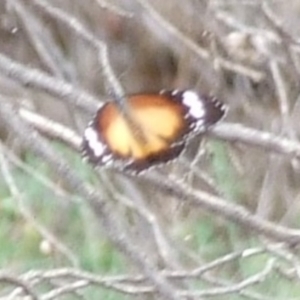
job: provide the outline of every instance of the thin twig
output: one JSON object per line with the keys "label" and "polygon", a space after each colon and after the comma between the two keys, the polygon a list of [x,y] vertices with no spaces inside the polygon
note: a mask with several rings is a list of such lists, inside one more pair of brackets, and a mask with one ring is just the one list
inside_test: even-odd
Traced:
{"label": "thin twig", "polygon": [[180,293],[183,297],[184,296],[210,297],[220,295],[230,294],[234,293],[239,292],[250,286],[263,282],[273,269],[275,260],[274,259],[270,259],[267,263],[265,267],[261,272],[254,275],[234,285],[233,285],[226,287],[212,288],[214,289],[199,291],[183,291]]}
{"label": "thin twig", "polygon": [[28,283],[15,277],[15,276],[10,275],[3,272],[0,272],[0,282],[5,282],[10,284],[15,285],[19,287],[33,300],[40,300],[39,296],[36,294]]}
{"label": "thin twig", "polygon": [[[225,202],[224,200],[200,191],[192,191],[181,182],[174,178],[172,179],[177,182],[167,182],[166,178],[155,177],[146,175],[142,177],[146,180],[150,180],[160,187],[160,189],[168,192],[175,193],[179,199],[187,199],[198,206],[203,207],[241,225],[246,228],[275,239],[279,241],[284,241],[290,243],[300,243],[300,230],[295,230],[273,224],[251,214],[242,207]],[[224,135],[232,139],[233,135],[236,134],[234,140],[238,140],[237,138],[243,137],[244,141],[250,142],[254,145],[258,145],[272,149],[274,151],[278,151],[299,157],[300,152],[300,148],[298,144],[285,139],[279,138],[268,133],[263,133],[235,125],[226,130],[223,130]],[[217,132],[219,128],[226,126],[223,124],[213,129],[212,132]],[[235,127],[242,131],[233,131]],[[245,135],[240,134],[244,132],[249,133]],[[248,140],[246,139],[248,135]]]}
{"label": "thin twig", "polygon": [[122,17],[131,18],[134,16],[132,12],[131,14],[130,12],[125,10],[121,8],[120,7],[108,2],[109,1],[103,0],[95,0],[98,5],[103,9],[109,10],[110,11]]}
{"label": "thin twig", "polygon": [[37,181],[44,186],[60,199],[62,199],[66,201],[71,201],[75,202],[74,196],[70,194],[59,186],[53,182],[48,178],[45,177],[45,176],[29,165],[25,163],[19,158],[9,149],[3,144],[0,143],[0,150],[9,161],[14,165],[19,168],[31,177]]}
{"label": "thin twig", "polygon": [[45,12],[50,15],[57,20],[58,20],[70,29],[97,51],[100,64],[101,64],[102,70],[104,77],[107,81],[109,89],[111,89],[116,97],[116,100],[124,101],[125,93],[121,85],[117,79],[109,62],[107,45],[102,41],[95,36],[84,27],[76,18],[61,10],[50,5],[44,0],[31,0],[32,3],[40,8]]}
{"label": "thin twig", "polygon": [[50,37],[50,33],[44,29],[41,25],[38,20],[36,16],[29,11],[19,0],[11,0],[10,3],[22,22],[22,26],[27,33],[28,38],[38,55],[41,60],[51,72],[56,77],[63,79],[65,76],[64,74],[65,72],[61,70],[67,64],[62,58],[57,55],[53,55],[58,51],[53,51],[57,46]]}
{"label": "thin twig", "polygon": [[[300,159],[300,144],[296,141],[276,135],[266,131],[261,131],[238,124],[228,123],[223,122],[211,128],[207,133],[207,135],[224,140],[224,141],[245,144],[254,147],[260,148],[266,151],[270,151],[290,156],[292,158]],[[80,139],[77,134],[72,131],[68,128],[44,117],[36,113],[21,108],[20,112],[21,116],[30,124],[34,126],[43,133],[43,132],[51,137],[55,137],[69,145],[75,150],[80,151]]]}
{"label": "thin twig", "polygon": [[166,299],[179,299],[176,289],[160,275],[157,270],[141,250],[137,248],[134,244],[130,242],[120,226],[118,221],[114,216],[109,208],[109,204],[93,189],[74,173],[72,168],[63,160],[37,132],[32,130],[27,124],[20,119],[13,109],[11,104],[4,98],[0,96],[0,114],[3,121],[20,139],[24,145],[30,149],[36,154],[44,158],[49,164],[73,190],[86,199],[93,212],[97,217],[100,226],[104,228],[104,231],[118,249],[140,269],[148,278],[160,295]]}
{"label": "thin twig", "polygon": [[19,112],[20,116],[28,123],[32,125],[36,129],[40,132],[49,137],[56,140],[61,140],[71,148],[78,151],[80,149],[82,140],[74,131],[58,123],[48,119],[41,115],[25,109],[20,109]]}
{"label": "thin twig", "polygon": [[79,266],[78,260],[74,253],[62,242],[42,224],[38,221],[35,215],[31,210],[26,204],[25,195],[21,194],[19,190],[11,173],[9,165],[1,152],[0,153],[0,165],[2,173],[4,180],[7,185],[9,189],[11,194],[17,203],[16,207],[17,207],[20,213],[26,221],[33,225],[34,228],[40,233],[43,238],[51,243],[51,245],[61,253],[75,266]]}
{"label": "thin twig", "polygon": [[212,128],[208,132],[208,134],[230,142],[242,143],[253,147],[257,147],[267,151],[275,152],[287,155],[293,158],[300,159],[300,143],[296,142],[296,141],[281,137],[278,136],[266,131],[260,131],[250,128],[244,126],[239,124],[228,124],[223,122],[223,123]]}
{"label": "thin twig", "polygon": [[274,224],[274,223],[264,220],[252,214],[243,207],[236,204],[232,204],[228,201],[199,190],[192,190],[184,183],[173,176],[169,176],[169,179],[159,175],[151,176],[151,174],[144,174],[142,179],[150,182],[162,191],[168,194],[172,194],[176,196],[176,199],[182,199],[178,201],[185,201],[202,210],[202,209],[231,221],[239,225],[248,230],[254,231],[255,233],[260,234],[280,242],[285,242],[292,245],[300,244],[300,230],[292,229]]}
{"label": "thin twig", "polygon": [[4,55],[0,53],[0,71],[4,74],[13,79],[23,86],[30,87],[44,91],[51,95],[55,96],[67,101],[73,106],[77,106],[89,112],[94,114],[99,106],[99,100],[85,91],[76,87],[73,85],[63,80],[49,75],[39,70],[31,68],[15,61]]}
{"label": "thin twig", "polygon": [[[212,56],[207,49],[202,48],[192,40],[178,30],[174,25],[169,22],[162,16],[150,5],[148,1],[144,0],[135,0],[142,5],[145,10],[162,28],[179,42],[179,44],[184,46],[188,49],[193,53],[202,59],[208,60],[212,60]],[[235,63],[221,57],[213,57],[213,65],[217,65],[223,68],[240,74],[248,77],[252,79],[257,82],[262,80],[265,76],[262,72],[252,69],[240,64]]]}

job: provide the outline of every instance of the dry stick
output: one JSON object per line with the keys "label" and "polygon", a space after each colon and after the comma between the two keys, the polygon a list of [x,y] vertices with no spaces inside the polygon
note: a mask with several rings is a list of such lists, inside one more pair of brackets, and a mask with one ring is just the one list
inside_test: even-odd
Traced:
{"label": "dry stick", "polygon": [[[265,235],[279,241],[291,243],[296,242],[300,242],[300,231],[291,229],[271,223],[253,215],[243,207],[236,204],[232,204],[222,199],[200,191],[187,192],[191,190],[181,182],[177,182],[167,181],[165,177],[161,179],[161,175],[156,174],[157,178],[150,175],[145,174],[142,179],[149,180],[162,190],[175,194],[180,199],[184,199],[210,211],[215,213],[244,227]],[[281,153],[292,155],[298,157],[300,156],[300,145],[297,143],[284,138],[280,138],[269,133],[265,132],[260,132],[240,125],[218,124],[210,131],[217,136],[226,140],[237,141],[241,140],[253,146],[258,146]]]}
{"label": "dry stick", "polygon": [[[43,25],[43,20],[31,12],[29,6],[23,5],[22,0],[11,0],[10,2],[17,15],[20,20],[22,29],[24,28],[29,41],[37,54],[38,58],[42,63],[49,70],[51,74],[58,78],[67,80],[69,82],[77,86],[77,78],[75,70],[63,55],[60,45],[55,42],[51,33],[50,29]],[[64,103],[68,115],[73,124],[80,128],[81,122],[79,118],[79,113],[75,110],[73,106],[68,105],[68,103]]]}
{"label": "dry stick", "polygon": [[267,263],[265,267],[261,272],[254,275],[234,285],[226,287],[220,287],[207,290],[199,291],[187,291],[181,292],[182,297],[183,296],[188,296],[207,297],[221,295],[236,293],[240,293],[244,289],[247,287],[252,286],[256,284],[258,284],[264,281],[266,277],[270,274],[274,267],[274,259],[270,259]]}
{"label": "dry stick", "polygon": [[[138,287],[121,284],[114,284],[110,286],[106,283],[104,283],[104,280],[98,277],[92,275],[86,274],[78,274],[78,272],[74,272],[67,274],[72,276],[79,280],[77,280],[68,284],[64,284],[62,287],[55,289],[48,293],[42,296],[41,299],[46,300],[55,299],[59,295],[76,291],[77,289],[81,289],[87,287],[91,283],[95,284],[101,282],[100,284],[106,287],[113,287],[117,291],[127,294],[139,295],[144,294],[148,294],[153,292],[153,288],[149,286]],[[245,279],[240,282],[224,287],[220,287],[203,290],[196,291],[184,290],[179,291],[179,294],[183,297],[189,297],[212,296],[236,293],[244,294],[244,289],[259,283],[263,282],[273,269],[275,259],[270,259],[266,264],[265,268],[260,272]],[[49,276],[56,279],[58,278],[54,276]],[[46,278],[49,278],[47,275]]]}
{"label": "dry stick", "polygon": [[134,15],[128,11],[125,10],[113,4],[106,0],[95,0],[98,5],[103,9],[107,10],[120,16],[121,17],[132,18]]}
{"label": "dry stick", "polygon": [[55,280],[55,282],[71,282],[85,281],[87,282],[86,286],[90,286],[92,285],[99,286],[115,291],[122,293],[129,294],[143,293],[151,294],[155,291],[152,286],[141,286],[140,283],[146,281],[146,278],[143,276],[129,276],[125,275],[107,276],[101,276],[76,269],[56,269],[51,270],[47,270],[31,271],[21,276],[22,279],[29,282],[32,282],[32,285],[43,284],[48,281]]}
{"label": "dry stick", "polygon": [[268,1],[263,0],[261,5],[262,11],[267,21],[271,24],[273,28],[282,39],[283,44],[289,45],[290,44],[298,44],[299,46],[299,40],[298,40],[283,27],[284,23],[284,21],[280,20],[272,10],[272,9],[269,5]]}
{"label": "dry stick", "polygon": [[239,124],[235,124],[223,123],[211,128],[208,132],[208,134],[219,138],[229,142],[235,142],[245,144],[254,147],[258,147],[262,149],[288,155],[293,158],[300,159],[300,143],[289,139],[280,137],[268,132],[259,131],[254,129],[248,128]]}
{"label": "dry stick", "polygon": [[11,0],[10,3],[18,16],[21,22],[22,29],[24,29],[27,34],[28,38],[39,57],[41,61],[55,76],[64,79],[64,71],[60,70],[67,64],[61,60],[59,62],[57,58],[53,56],[52,50],[55,46],[52,40],[50,41],[53,43],[49,43],[49,33],[43,28],[42,28],[37,19],[29,10],[24,7],[22,3],[18,0]]}
{"label": "dry stick", "polygon": [[[285,67],[289,72],[289,81],[293,82],[297,86],[299,86],[298,78],[299,76],[299,69],[297,65],[298,58],[296,52],[299,45],[299,41],[290,34],[284,27],[284,22],[277,17],[270,6],[268,2],[264,0],[261,4],[261,9],[266,22],[275,33],[278,37],[280,41],[280,46],[282,54],[284,53],[283,57],[276,57],[276,55],[271,55],[269,58],[269,67],[272,73],[274,81],[276,85],[279,98],[279,100],[283,101],[285,96],[284,94],[288,91],[284,91],[285,86],[282,74],[281,74],[279,62],[284,60]],[[280,104],[280,109],[282,106]],[[284,106],[287,104],[283,104]],[[271,61],[274,60],[274,62]]]}
{"label": "dry stick", "polygon": [[[111,286],[115,283],[124,284],[137,284],[146,283],[147,279],[142,275],[124,275],[106,276],[102,276],[76,269],[68,268],[59,269],[31,271],[21,276],[23,280],[35,282],[39,279],[57,279],[61,278],[81,280],[86,280],[96,284],[102,285],[106,287],[106,283]],[[164,270],[160,273],[171,279],[195,279],[200,278],[203,274],[216,268],[222,266],[239,258],[247,258],[262,254],[266,252],[266,249],[262,248],[250,248],[245,250],[234,252],[221,257],[197,268],[189,271],[181,270],[174,271],[172,270]],[[274,249],[278,249],[282,248],[280,244],[274,246]]]}
{"label": "dry stick", "polygon": [[29,207],[26,206],[24,197],[19,190],[13,177],[11,173],[10,166],[4,157],[3,153],[0,153],[0,166],[4,180],[12,196],[16,200],[17,204],[16,206],[23,218],[35,228],[45,240],[48,240],[54,247],[56,249],[63,255],[71,262],[73,266],[79,266],[79,262],[78,259],[70,249],[42,224],[38,221],[34,214]]}
{"label": "dry stick", "polygon": [[[42,280],[49,280],[54,279],[56,280],[65,279],[69,281],[73,280],[78,282],[81,281],[86,281],[90,284],[103,286],[103,287],[127,294],[151,294],[154,290],[152,286],[141,286],[141,283],[145,284],[146,278],[141,275],[127,275],[105,276],[101,276],[76,269],[56,269],[58,270],[31,271],[21,276],[22,280],[32,282],[32,285],[42,284]],[[186,280],[190,279],[203,278],[204,273],[240,258],[248,258],[265,252],[265,249],[261,248],[252,248],[228,254],[193,270],[187,271],[174,271],[164,270],[161,274],[171,279],[181,279]],[[211,293],[221,291],[226,292],[235,291],[237,288],[240,294],[250,299],[263,300],[267,299],[247,291],[241,289],[241,286],[245,287],[248,284],[256,283],[258,277],[251,277],[241,282],[224,284],[221,284],[228,289],[218,290],[208,289],[206,293]],[[281,248],[283,245],[275,245],[274,249]],[[82,288],[88,285],[86,284],[82,284],[82,286],[78,286],[75,288]]]}
{"label": "dry stick", "polygon": [[60,199],[74,203],[78,203],[77,199],[73,199],[74,195],[71,194],[66,191],[61,187],[56,184],[48,178],[39,172],[33,167],[32,167],[24,162],[18,157],[7,147],[3,144],[0,143],[0,152],[2,152],[6,158],[7,159],[15,166],[20,169],[29,176],[33,178],[38,182],[49,190]]}
{"label": "dry stick", "polygon": [[127,257],[145,274],[148,279],[154,286],[159,295],[166,299],[179,299],[176,289],[163,278],[153,266],[149,260],[134,244],[127,240],[128,238],[123,233],[117,220],[112,215],[107,204],[96,191],[89,186],[73,172],[71,168],[48,144],[36,131],[34,131],[22,121],[9,103],[2,97],[0,99],[0,112],[1,118],[10,130],[14,131],[23,143],[37,155],[44,158],[49,164],[56,171],[58,175],[62,177],[70,187],[87,201],[91,207],[99,222],[110,239],[123,254]]}
{"label": "dry stick", "polygon": [[281,69],[280,63],[275,59],[271,59],[269,62],[269,66],[270,72],[272,75],[278,99],[278,105],[279,107],[282,120],[282,131],[285,135],[286,133],[291,138],[295,137],[296,135],[292,127],[290,113],[290,107],[291,99],[289,99],[288,90],[288,89],[285,83]]}
{"label": "dry stick", "polygon": [[[189,38],[181,32],[164,18],[150,5],[148,1],[144,0],[135,0],[140,3],[150,16],[169,34],[177,40],[180,44],[184,46],[199,57],[206,60],[213,59],[212,55],[206,49],[202,48]],[[260,81],[264,79],[265,75],[261,72],[247,67],[243,65],[232,62],[221,57],[214,57],[214,64],[223,68],[240,74],[248,77],[256,81]]]}
{"label": "dry stick", "polygon": [[82,142],[82,139],[74,131],[63,125],[59,123],[53,121],[41,115],[31,111],[24,109],[19,109],[19,113],[23,120],[32,125],[36,129],[44,135],[48,136],[53,139],[61,141],[69,147],[77,151],[80,151]]}
{"label": "dry stick", "polygon": [[[237,293],[245,298],[253,300],[274,300],[274,297],[268,297],[261,294],[257,292],[249,291],[245,290],[241,290],[236,292]],[[215,279],[214,277],[205,275],[202,279],[211,285],[215,285],[223,287],[231,286],[233,285],[229,283],[225,280],[221,279]]]}
{"label": "dry stick", "polygon": [[3,282],[7,282],[7,283],[15,285],[19,287],[33,300],[39,300],[40,298],[35,293],[32,289],[30,285],[26,282],[17,278],[14,276],[7,274],[3,273],[5,272],[0,272],[0,283]]}
{"label": "dry stick", "polygon": [[256,36],[261,36],[269,40],[276,41],[274,42],[280,43],[281,41],[277,34],[270,30],[264,28],[254,27],[251,26],[243,23],[239,20],[233,15],[226,12],[222,10],[217,10],[216,9],[215,14],[216,19],[217,19],[223,23],[228,27],[242,33],[250,34]]}
{"label": "dry stick", "polygon": [[[244,280],[238,283],[225,287],[221,287],[213,288],[205,290],[197,290],[193,291],[187,290],[183,291],[179,291],[180,297],[209,297],[213,296],[237,293],[241,293],[244,289],[257,284],[263,282],[266,278],[270,274],[274,267],[274,259],[270,259],[270,260],[262,271],[256,274],[251,276]],[[61,287],[52,291],[41,297],[42,300],[49,300],[54,299],[63,294],[72,292],[85,287],[89,285],[89,281],[85,280],[80,280],[74,282],[70,284],[65,284]],[[139,295],[147,293],[151,293],[152,289],[151,287],[127,287],[126,294],[132,294]]]}
{"label": "dry stick", "polygon": [[151,228],[154,239],[158,252],[163,260],[170,266],[177,268],[178,266],[178,262],[176,258],[175,260],[172,247],[160,225],[155,214],[143,203],[141,203],[138,201],[133,202],[132,200],[115,190],[115,188],[112,183],[107,180],[106,184],[105,182],[106,187],[110,189],[110,191],[114,192],[114,196],[121,204],[135,212],[147,222]]}
{"label": "dry stick", "polygon": [[88,285],[88,281],[84,280],[79,280],[81,281],[74,282],[70,284],[63,284],[61,287],[54,289],[41,297],[41,300],[48,300],[57,299],[61,296],[65,294],[73,293],[77,291],[79,289],[81,289],[87,286]]}
{"label": "dry stick", "polygon": [[267,252],[279,258],[292,265],[295,270],[299,281],[300,275],[300,260],[298,256],[291,251],[285,247],[275,247],[272,245],[268,245],[268,243],[265,247]]}
{"label": "dry stick", "polygon": [[121,85],[117,79],[111,66],[109,61],[108,48],[106,44],[95,36],[83,26],[78,19],[70,15],[58,8],[56,8],[48,4],[47,1],[41,0],[31,0],[32,3],[40,8],[46,13],[63,24],[97,51],[98,59],[100,63],[102,68],[102,72],[110,90],[112,91],[113,95],[113,100],[115,100],[120,107],[122,112],[133,130],[137,138],[142,141],[146,141],[146,138],[138,123],[136,121],[127,105],[125,93]]}
{"label": "dry stick", "polygon": [[108,55],[107,45],[96,37],[90,32],[74,17],[61,10],[50,5],[44,0],[31,0],[32,3],[42,9],[46,13],[62,23],[75,33],[77,36],[81,38],[96,50],[98,54],[100,64],[102,68],[102,72],[109,86],[112,90],[115,95],[117,100],[122,104],[122,100],[124,100],[124,96],[125,94],[122,87],[118,81],[109,62]]}
{"label": "dry stick", "polygon": [[[75,281],[69,284],[65,284],[61,287],[53,290],[46,294],[41,297],[42,300],[48,300],[55,299],[64,294],[77,291],[77,290],[82,289],[88,286],[90,282],[89,281],[79,280],[80,281]],[[121,285],[115,284],[114,286],[115,290],[124,293],[122,294],[127,294],[131,295],[140,296],[143,294],[153,294],[153,288],[151,287],[136,287]]]}
{"label": "dry stick", "polygon": [[[83,90],[65,81],[61,78],[63,74],[60,72],[58,64],[60,67],[67,64],[62,63],[62,58],[57,48],[53,47],[52,39],[47,39],[43,37],[44,42],[39,40],[40,36],[37,29],[32,29],[31,23],[34,22],[30,17],[25,9],[23,11],[20,1],[14,1],[12,4],[23,17],[25,24],[28,28],[28,33],[30,29],[29,39],[33,39],[34,46],[47,65],[56,75],[58,77],[55,78],[43,72],[27,67],[8,58],[2,54],[0,54],[0,71],[24,86],[30,86],[45,91],[50,94],[57,97],[62,98],[73,105],[76,105],[93,114],[99,106],[98,100]],[[45,40],[49,42],[49,48],[52,55],[48,55],[44,49]],[[70,112],[71,107],[68,111],[71,117],[71,119],[76,121],[76,114]],[[66,67],[63,73],[66,73],[70,79],[70,72]],[[25,15],[27,23],[25,22]]]}
{"label": "dry stick", "polygon": [[144,174],[142,179],[149,181],[161,190],[169,194],[173,194],[181,201],[185,201],[195,206],[220,216],[237,224],[248,230],[251,230],[257,233],[280,242],[285,242],[291,245],[294,245],[300,243],[300,230],[291,229],[286,227],[280,226],[268,221],[262,219],[252,214],[242,206],[236,204],[232,204],[228,201],[199,190],[192,190],[186,184],[171,176],[172,179],[167,179],[159,174],[155,174],[155,176],[151,176],[151,174]]}
{"label": "dry stick", "polygon": [[[240,143],[270,151],[290,156],[290,157],[300,159],[300,143],[287,138],[281,137],[265,131],[261,131],[238,124],[221,122],[221,123],[208,130],[207,134],[215,138],[218,138],[228,142]],[[31,111],[24,109],[20,109],[19,114],[20,112],[21,117],[44,134],[50,137],[59,139],[76,151],[80,151],[81,138],[76,133],[65,126],[48,119],[43,116]]]}
{"label": "dry stick", "polygon": [[73,85],[65,81],[51,76],[42,71],[25,66],[15,61],[0,53],[0,72],[4,74],[10,78],[15,80],[22,85],[37,88],[49,94],[63,99],[67,101],[73,106],[77,106],[89,112],[94,114],[99,106],[99,100],[85,91],[76,87]]}
{"label": "dry stick", "polygon": [[[237,125],[221,124],[212,129],[212,132],[218,133],[219,137],[226,139],[239,141],[239,139],[243,139],[243,142],[247,142],[249,144],[266,148],[275,151],[296,156],[299,156],[300,151],[300,147],[298,143],[291,141],[287,139],[279,138],[271,134],[264,132],[264,133],[243,127],[244,126]],[[285,233],[282,238],[282,231],[281,231],[279,240],[283,240],[284,241],[289,240],[290,234],[296,233],[296,236],[298,236],[299,231],[292,230],[292,233],[290,230],[292,229],[284,229]],[[236,205],[232,207],[232,211],[229,206],[228,208],[229,203],[226,203],[228,212],[224,215],[224,212],[220,211],[219,213],[224,216],[228,215],[234,215],[234,212],[237,207]],[[268,226],[266,229],[264,223],[260,223],[260,228],[259,233],[261,230],[269,232]],[[239,215],[243,214],[250,215],[245,209],[240,207],[242,210]],[[215,209],[223,204],[217,201]],[[248,226],[249,219],[243,221],[243,223],[246,222],[246,226]],[[252,226],[250,225],[252,229],[257,228],[257,225]],[[271,222],[267,225],[275,226]],[[205,194],[206,198],[210,196],[209,194]],[[255,221],[257,221],[257,218],[253,217]],[[277,236],[276,229],[274,235]],[[211,198],[216,200],[216,197]],[[213,205],[214,201],[210,204]],[[279,228],[285,228],[284,226]],[[31,119],[29,117],[28,121]],[[250,220],[250,224],[252,223]]]}

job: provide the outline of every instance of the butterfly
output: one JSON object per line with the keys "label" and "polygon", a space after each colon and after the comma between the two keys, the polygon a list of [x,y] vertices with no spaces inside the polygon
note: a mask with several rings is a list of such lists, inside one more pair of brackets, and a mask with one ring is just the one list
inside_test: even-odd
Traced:
{"label": "butterfly", "polygon": [[159,93],[143,93],[126,96],[126,106],[130,114],[130,121],[115,102],[107,102],[101,105],[95,116],[84,131],[82,146],[83,156],[87,158],[89,162],[97,166],[111,166],[130,173],[137,174],[159,164],[166,163],[175,159],[182,153],[188,140],[193,136],[204,133],[207,129],[221,120],[226,115],[227,106],[214,97],[201,95],[192,90],[164,90]]}

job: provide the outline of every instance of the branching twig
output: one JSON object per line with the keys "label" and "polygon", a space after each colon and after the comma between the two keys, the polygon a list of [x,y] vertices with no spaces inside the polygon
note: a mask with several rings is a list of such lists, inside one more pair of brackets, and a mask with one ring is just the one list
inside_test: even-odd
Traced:
{"label": "branching twig", "polygon": [[107,235],[120,251],[146,274],[150,282],[152,282],[158,292],[166,299],[179,299],[175,288],[173,287],[158,274],[156,269],[145,255],[131,243],[126,239],[116,219],[114,219],[107,203],[103,200],[99,194],[86,184],[73,172],[71,167],[53,150],[39,134],[28,127],[18,116],[14,111],[11,105],[2,97],[0,99],[0,114],[2,119],[11,130],[13,130],[23,143],[35,153],[45,159],[49,164],[68,184],[72,188],[88,202],[102,227],[104,228]]}
{"label": "branching twig", "polygon": [[229,124],[223,123],[217,126],[216,126],[209,131],[208,134],[212,133],[212,135],[219,138],[229,142],[234,142],[248,145],[253,147],[257,147],[267,151],[275,152],[287,155],[292,158],[294,157],[298,159],[300,158],[300,143],[292,140],[280,137],[269,132],[264,131],[264,132],[249,128],[239,124]]}
{"label": "branching twig", "polygon": [[107,45],[102,41],[95,36],[90,32],[74,17],[61,10],[50,5],[44,0],[31,0],[32,3],[42,9],[48,14],[57,20],[58,20],[70,29],[77,35],[82,38],[82,40],[86,42],[97,51],[98,56],[102,69],[104,77],[108,84],[109,89],[111,89],[115,96],[117,100],[123,101],[125,94],[121,85],[117,79],[109,62]]}
{"label": "branching twig", "polygon": [[10,284],[15,285],[21,288],[23,292],[24,292],[33,300],[40,300],[40,297],[36,294],[28,283],[24,281],[19,279],[14,276],[7,274],[3,273],[5,272],[0,272],[0,282],[5,282]]}
{"label": "branching twig", "polygon": [[74,253],[62,242],[42,224],[38,221],[34,214],[31,210],[26,204],[24,197],[20,192],[11,173],[9,165],[5,159],[3,153],[0,152],[0,166],[1,170],[4,180],[7,185],[9,189],[11,194],[16,201],[16,206],[23,217],[26,221],[33,225],[34,228],[40,233],[43,238],[51,243],[51,245],[61,253],[75,266],[79,266],[78,260]]}
{"label": "branching twig", "polygon": [[143,179],[150,182],[166,193],[175,195],[177,199],[181,199],[188,202],[194,206],[220,216],[226,219],[236,223],[244,228],[266,236],[267,237],[281,242],[285,242],[292,245],[299,244],[300,242],[300,230],[292,229],[278,225],[262,219],[252,214],[243,207],[236,204],[232,204],[225,200],[199,190],[192,190],[186,186],[186,184],[170,175],[171,179],[167,179],[157,174],[154,176],[144,174]]}
{"label": "branching twig", "polygon": [[48,75],[42,71],[25,66],[15,61],[0,53],[0,71],[4,74],[13,79],[20,84],[24,86],[29,86],[46,92],[52,95],[60,98],[67,101],[72,105],[77,106],[89,112],[94,113],[97,109],[99,105],[99,101],[94,97],[88,93],[61,79],[54,77]]}
{"label": "branching twig", "polygon": [[[280,226],[264,220],[258,217],[253,215],[242,207],[235,204],[234,205],[224,201],[224,200],[200,191],[196,191],[188,192],[191,190],[183,183],[174,178],[175,182],[170,182],[166,181],[166,178],[160,178],[158,174],[156,176],[146,175],[143,178],[152,181],[162,190],[173,193],[180,199],[185,199],[196,205],[222,216],[237,223],[245,228],[253,230],[260,234],[262,234],[279,241],[284,241],[288,243],[300,243],[300,230],[295,230]],[[219,137],[224,134],[223,138],[228,138],[229,136],[231,140],[238,140],[240,137],[253,145],[271,149],[274,151],[278,151],[299,157],[300,149],[298,143],[289,141],[288,139],[279,138],[268,133],[263,133],[242,127],[238,125],[228,125],[222,124],[212,130],[213,133],[219,133]],[[226,128],[221,130],[222,126]],[[226,129],[229,126],[230,130]]]}
{"label": "branching twig", "polygon": [[[182,45],[183,45],[193,53],[199,57],[203,59],[208,60],[212,59],[212,55],[206,49],[202,48],[189,38],[182,33],[174,26],[170,23],[164,18],[151,6],[147,0],[135,0],[140,3],[149,15],[168,33],[173,37]],[[228,60],[221,57],[214,57],[213,63],[221,67],[243,75],[248,77],[256,81],[261,81],[265,75],[261,72],[233,62]]]}

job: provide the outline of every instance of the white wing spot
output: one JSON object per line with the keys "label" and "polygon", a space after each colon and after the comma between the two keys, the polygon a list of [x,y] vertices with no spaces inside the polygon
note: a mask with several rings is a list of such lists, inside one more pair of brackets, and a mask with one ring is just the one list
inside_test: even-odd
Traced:
{"label": "white wing spot", "polygon": [[94,154],[96,157],[100,157],[104,152],[106,147],[101,141],[99,141],[97,134],[93,128],[89,127],[85,130],[84,135],[84,136],[90,148],[94,153]]}
{"label": "white wing spot", "polygon": [[111,164],[112,160],[112,155],[106,155],[102,157],[102,163],[107,164],[107,165]]}
{"label": "white wing spot", "polygon": [[187,91],[183,93],[183,102],[189,109],[189,114],[193,116],[195,118],[203,118],[205,114],[205,111],[204,106],[201,100],[197,94],[198,93],[196,93],[192,91]]}

